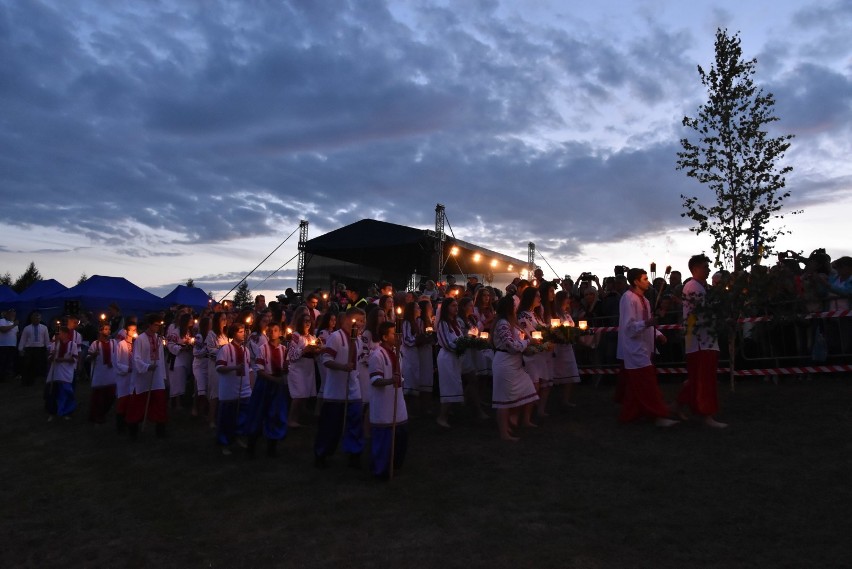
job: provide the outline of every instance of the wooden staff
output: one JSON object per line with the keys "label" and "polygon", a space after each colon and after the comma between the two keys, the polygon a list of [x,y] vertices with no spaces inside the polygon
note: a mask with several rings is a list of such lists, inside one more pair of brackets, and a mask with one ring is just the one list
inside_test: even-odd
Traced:
{"label": "wooden staff", "polygon": [[[156,371],[152,369],[151,373],[151,377],[149,383],[149,388],[147,393],[146,402],[141,429],[140,428],[141,432],[144,432],[147,424],[147,419],[151,395],[153,384],[153,378]],[[159,355],[160,347],[160,342],[159,335],[155,335],[155,341],[158,345],[157,346],[157,352]],[[160,361],[160,360],[159,356],[156,361],[158,366]]]}
{"label": "wooden staff", "polygon": [[662,288],[657,292],[653,309],[651,317],[654,322],[654,327],[653,325],[654,333],[654,346],[653,344],[655,354],[657,350],[656,345],[656,339],[657,329],[656,318],[657,318],[656,314],[659,303],[662,297],[664,291],[667,285],[665,281],[663,281]]}
{"label": "wooden staff", "polygon": [[[352,323],[349,341],[349,363],[352,367],[353,370],[357,370],[357,344],[357,329],[355,319],[352,319]],[[341,443],[345,436],[349,398],[349,375],[352,370],[347,371],[345,386],[345,394],[343,414],[343,421],[341,435]]]}
{"label": "wooden staff", "polygon": [[395,324],[395,341],[394,350],[396,358],[393,361],[392,369],[393,387],[393,407],[391,437],[391,447],[389,469],[389,480],[393,480],[394,470],[397,417],[398,393],[399,386],[397,381],[397,377],[401,377],[400,364],[399,360],[401,352],[402,319],[401,308],[397,308],[397,316]]}

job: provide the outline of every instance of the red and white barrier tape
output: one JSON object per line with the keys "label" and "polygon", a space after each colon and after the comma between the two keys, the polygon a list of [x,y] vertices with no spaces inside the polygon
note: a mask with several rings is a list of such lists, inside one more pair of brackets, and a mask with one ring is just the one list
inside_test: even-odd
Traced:
{"label": "red and white barrier tape", "polygon": [[[811,313],[804,316],[804,319],[829,318],[835,318],[848,317],[852,316],[852,310],[833,310],[835,311],[830,311],[815,313]],[[763,316],[761,317],[751,317],[738,319],[739,323],[766,321],[772,320],[772,316]]]}
{"label": "red and white barrier tape", "polygon": [[[750,369],[733,371],[735,376],[760,376],[783,375],[795,375],[811,373],[825,373],[852,372],[852,365],[830,365],[828,366],[813,366],[782,368]],[[616,368],[581,368],[579,371],[580,375],[619,375],[620,369]],[[670,368],[657,368],[657,373],[662,375],[669,374],[686,374],[688,369],[680,367],[674,367]],[[726,374],[730,372],[730,368],[720,368],[716,370],[718,374]]]}
{"label": "red and white barrier tape", "polygon": [[[852,310],[836,310],[830,311],[806,314],[803,318],[806,319],[852,317]],[[768,321],[772,320],[772,316],[761,316],[759,317],[753,317],[739,318],[737,323],[751,323],[755,322]],[[661,325],[657,326],[657,330],[681,330],[685,327],[676,323],[672,325]],[[590,328],[591,331],[598,332],[613,332],[618,331],[618,326],[613,327],[600,327]]]}
{"label": "red and white barrier tape", "polygon": [[779,368],[741,370],[735,370],[734,375],[739,376],[758,376],[781,375],[794,375],[812,373],[824,373],[847,372],[852,371],[852,365],[831,365],[827,366],[811,366],[801,367]]}

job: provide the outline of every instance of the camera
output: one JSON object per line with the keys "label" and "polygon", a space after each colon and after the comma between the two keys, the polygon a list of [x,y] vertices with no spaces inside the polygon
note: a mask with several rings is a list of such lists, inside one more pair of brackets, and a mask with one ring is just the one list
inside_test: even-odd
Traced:
{"label": "camera", "polygon": [[596,277],[592,273],[588,272],[583,272],[579,277],[578,281],[591,281],[595,279]]}
{"label": "camera", "polygon": [[622,276],[630,269],[626,266],[622,265],[616,265],[614,268],[614,275],[617,276]]}

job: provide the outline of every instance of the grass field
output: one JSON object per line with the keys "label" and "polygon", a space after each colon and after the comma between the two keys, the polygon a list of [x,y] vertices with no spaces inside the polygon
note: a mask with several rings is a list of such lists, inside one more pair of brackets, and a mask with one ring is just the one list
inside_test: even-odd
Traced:
{"label": "grass field", "polygon": [[[609,387],[578,386],[575,399],[579,405],[567,415],[554,415],[518,443],[499,442],[492,420],[481,424],[460,411],[451,431],[443,432],[428,418],[411,420],[408,462],[392,483],[375,482],[366,470],[349,469],[343,456],[334,456],[325,472],[312,467],[313,426],[291,433],[276,458],[249,461],[238,448],[230,458],[219,454],[208,428],[182,412],[173,417],[166,440],[156,440],[151,428],[133,445],[111,427],[86,424],[88,387],[77,389],[83,404],[72,421],[45,422],[40,388],[0,382],[0,446],[2,450],[0,502],[0,567],[213,567],[478,567],[629,568],[852,567],[852,411],[852,382],[849,377],[823,376],[809,382],[787,379],[778,386],[756,380],[741,381],[735,394],[721,386],[722,419],[732,424],[726,431],[710,430],[694,422],[663,431],[648,424],[618,426]],[[662,390],[671,399],[679,386],[666,382]]]}

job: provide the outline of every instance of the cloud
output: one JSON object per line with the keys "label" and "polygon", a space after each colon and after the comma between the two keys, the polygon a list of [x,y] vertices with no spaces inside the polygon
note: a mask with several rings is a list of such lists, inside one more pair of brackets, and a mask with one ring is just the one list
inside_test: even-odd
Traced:
{"label": "cloud", "polygon": [[[435,203],[443,202],[457,235],[521,257],[530,239],[549,255],[573,256],[589,242],[615,241],[682,226],[679,196],[690,183],[674,166],[679,119],[697,95],[697,76],[689,54],[696,40],[687,28],[667,26],[647,13],[626,36],[570,18],[551,21],[507,13],[506,6],[492,1],[443,6],[430,2],[403,4],[373,0],[354,4],[324,2],[123,4],[96,10],[87,2],[37,3],[0,2],[0,99],[6,111],[0,137],[0,167],[6,220],[17,227],[49,226],[131,258],[172,258],[195,246],[287,233],[309,218],[313,232],[325,232],[367,216],[425,228],[432,225]],[[834,136],[849,119],[849,75],[812,63],[801,63],[771,82],[785,126],[805,137],[817,131]]]}

